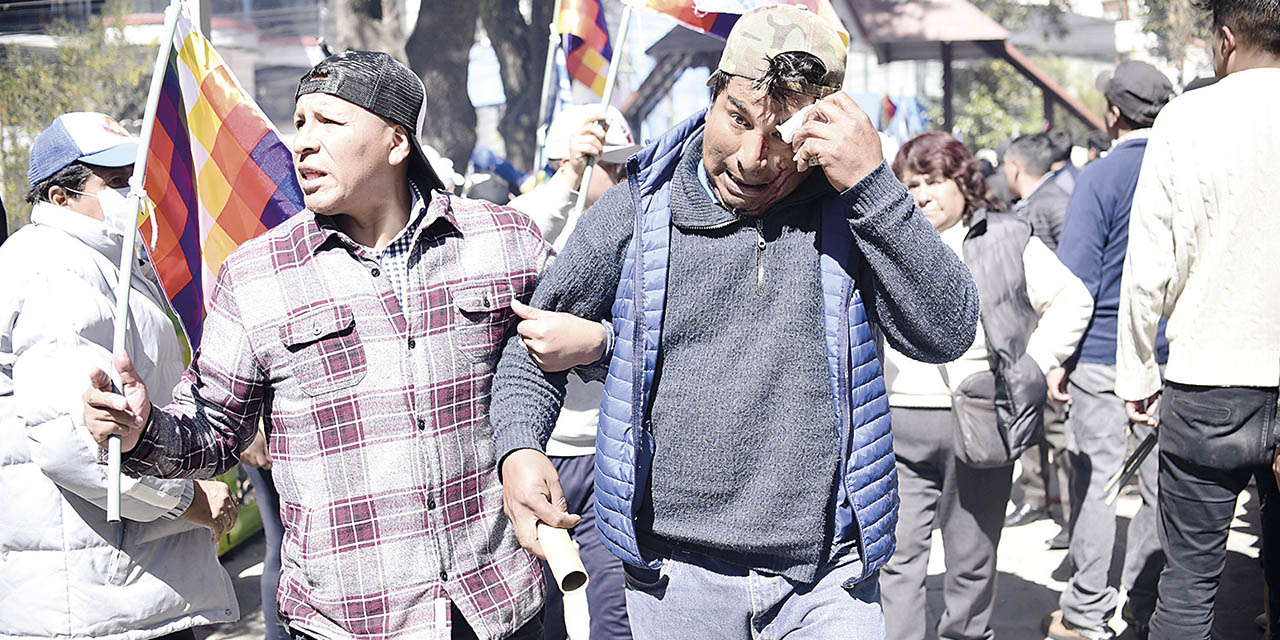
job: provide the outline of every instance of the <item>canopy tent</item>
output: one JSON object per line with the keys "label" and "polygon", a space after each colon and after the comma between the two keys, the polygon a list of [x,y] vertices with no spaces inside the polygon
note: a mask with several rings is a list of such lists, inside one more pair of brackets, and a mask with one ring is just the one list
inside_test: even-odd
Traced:
{"label": "canopy tent", "polygon": [[[864,37],[876,52],[881,63],[903,60],[939,59],[943,62],[944,128],[949,131],[953,123],[952,61],[956,59],[990,57],[1005,60],[1043,91],[1045,120],[1051,124],[1054,120],[1053,105],[1058,103],[1070,114],[1092,129],[1106,129],[1102,120],[1036,65],[1009,40],[1010,33],[967,0],[845,0]],[[1109,50],[1114,53],[1114,39]]]}
{"label": "canopy tent", "polygon": [[1029,17],[1025,26],[1010,33],[1008,40],[1023,51],[1032,53],[1094,60],[1113,64],[1118,58],[1116,43],[1116,22],[1112,20],[1067,12],[1052,14],[1045,12],[1038,12]]}
{"label": "canopy tent", "polygon": [[[953,102],[952,61],[958,59],[998,58],[1008,62],[1043,92],[1046,122],[1054,122],[1053,106],[1057,104],[1092,129],[1105,129],[1103,122],[1010,42],[1010,33],[967,0],[832,0],[837,12],[848,22],[851,15],[859,33],[876,53],[881,63],[903,60],[941,60],[943,64],[944,129],[950,131],[954,121]],[[725,42],[678,25],[645,52],[657,60],[656,66],[622,107],[625,115],[632,124],[643,120],[669,90],[681,72],[690,67],[715,67]],[[1114,39],[1109,51],[1114,52]]]}

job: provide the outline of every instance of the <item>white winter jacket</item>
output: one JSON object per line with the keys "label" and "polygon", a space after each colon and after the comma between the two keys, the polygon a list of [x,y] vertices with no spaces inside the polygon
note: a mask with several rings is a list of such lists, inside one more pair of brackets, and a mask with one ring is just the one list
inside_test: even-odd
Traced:
{"label": "white winter jacket", "polygon": [[[137,640],[168,634],[195,626],[238,619],[239,613],[231,581],[219,563],[209,530],[177,519],[189,505],[195,492],[191,480],[122,479],[122,524],[105,522],[106,468],[97,463],[97,447],[83,426],[81,399],[92,367],[108,368],[114,328],[115,286],[122,239],[104,224],[48,203],[39,203],[32,212],[32,222],[0,245],[0,638],[88,637]],[[165,405],[184,368],[183,350],[152,269],[145,264],[133,271],[127,348],[156,405]]]}

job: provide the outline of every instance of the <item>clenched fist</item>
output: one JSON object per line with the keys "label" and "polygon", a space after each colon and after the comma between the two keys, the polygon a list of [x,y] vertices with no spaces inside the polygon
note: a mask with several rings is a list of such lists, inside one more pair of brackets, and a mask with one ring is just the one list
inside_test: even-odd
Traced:
{"label": "clenched fist", "polygon": [[113,363],[119,375],[122,388],[119,393],[113,391],[109,374],[101,369],[94,369],[89,376],[90,387],[82,396],[84,407],[84,420],[87,428],[101,447],[106,448],[109,436],[118,434],[122,439],[122,452],[131,451],[137,444],[148,422],[152,408],[146,386],[134,368],[128,355],[124,353],[116,353],[113,358]]}

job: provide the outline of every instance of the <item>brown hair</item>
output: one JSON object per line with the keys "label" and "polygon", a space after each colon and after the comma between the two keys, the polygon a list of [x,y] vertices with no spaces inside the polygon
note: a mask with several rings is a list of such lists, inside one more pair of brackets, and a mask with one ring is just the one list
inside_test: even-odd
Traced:
{"label": "brown hair", "polygon": [[906,172],[954,180],[965,200],[963,219],[967,226],[974,211],[984,208],[991,211],[1004,211],[1005,205],[986,182],[978,162],[964,145],[951,135],[944,132],[935,131],[921,134],[911,139],[901,147],[892,164],[892,169],[900,181]]}

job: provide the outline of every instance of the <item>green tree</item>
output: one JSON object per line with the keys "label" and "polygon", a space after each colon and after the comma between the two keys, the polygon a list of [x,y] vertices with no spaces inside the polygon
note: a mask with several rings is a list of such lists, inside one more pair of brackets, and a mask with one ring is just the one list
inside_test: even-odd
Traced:
{"label": "green tree", "polygon": [[[1000,141],[1012,135],[1044,130],[1043,101],[1039,90],[1007,63],[1001,60],[988,60],[954,68],[955,96],[955,131],[971,149],[995,148]],[[941,122],[941,108],[930,114],[934,121]]]}
{"label": "green tree", "polygon": [[29,221],[30,207],[24,200],[28,189],[26,176],[31,142],[59,114],[71,111],[98,111],[115,116],[136,132],[143,114],[155,49],[126,43],[123,31],[125,6],[113,2],[85,25],[75,26],[64,23],[53,26],[48,32],[56,46],[44,47],[9,45],[0,46],[0,126],[0,186],[11,232]]}
{"label": "green tree", "polygon": [[1199,10],[1187,0],[1144,0],[1143,4],[1147,20],[1143,27],[1144,31],[1155,34],[1157,38],[1156,53],[1172,63],[1178,68],[1180,82],[1189,81],[1188,74],[1189,51],[1196,47],[1204,46],[1206,40],[1211,34],[1211,15],[1206,11]]}
{"label": "green tree", "polygon": [[[955,131],[972,148],[995,148],[1000,141],[1011,136],[1043,130],[1046,126],[1043,92],[1004,60],[987,60],[956,64],[953,73],[955,96]],[[1039,28],[1046,36],[1066,34],[1062,17],[1069,7],[1067,0],[1048,0],[1042,3],[1027,3],[1014,0],[978,0],[974,3],[992,18],[1008,29]],[[1088,67],[1069,63],[1060,58],[1048,56],[1033,56],[1033,62],[1093,110],[1100,114],[1105,102],[1093,84],[1093,75]],[[1059,108],[1055,112],[1054,124],[1066,127],[1076,140],[1082,140],[1090,129]],[[942,122],[941,106],[929,111],[934,122]]]}
{"label": "green tree", "polygon": [[[955,131],[972,149],[995,148],[1001,140],[1012,136],[1045,130],[1043,92],[1003,60],[988,60],[955,67],[954,78],[956,88]],[[1074,65],[1059,58],[1037,56],[1032,60],[1095,113],[1102,113],[1105,100],[1093,84],[1093,74],[1087,65]],[[1067,128],[1079,145],[1090,131],[1088,127],[1059,107],[1055,111],[1054,124]],[[930,110],[930,116],[936,123],[941,121],[941,106]]]}

